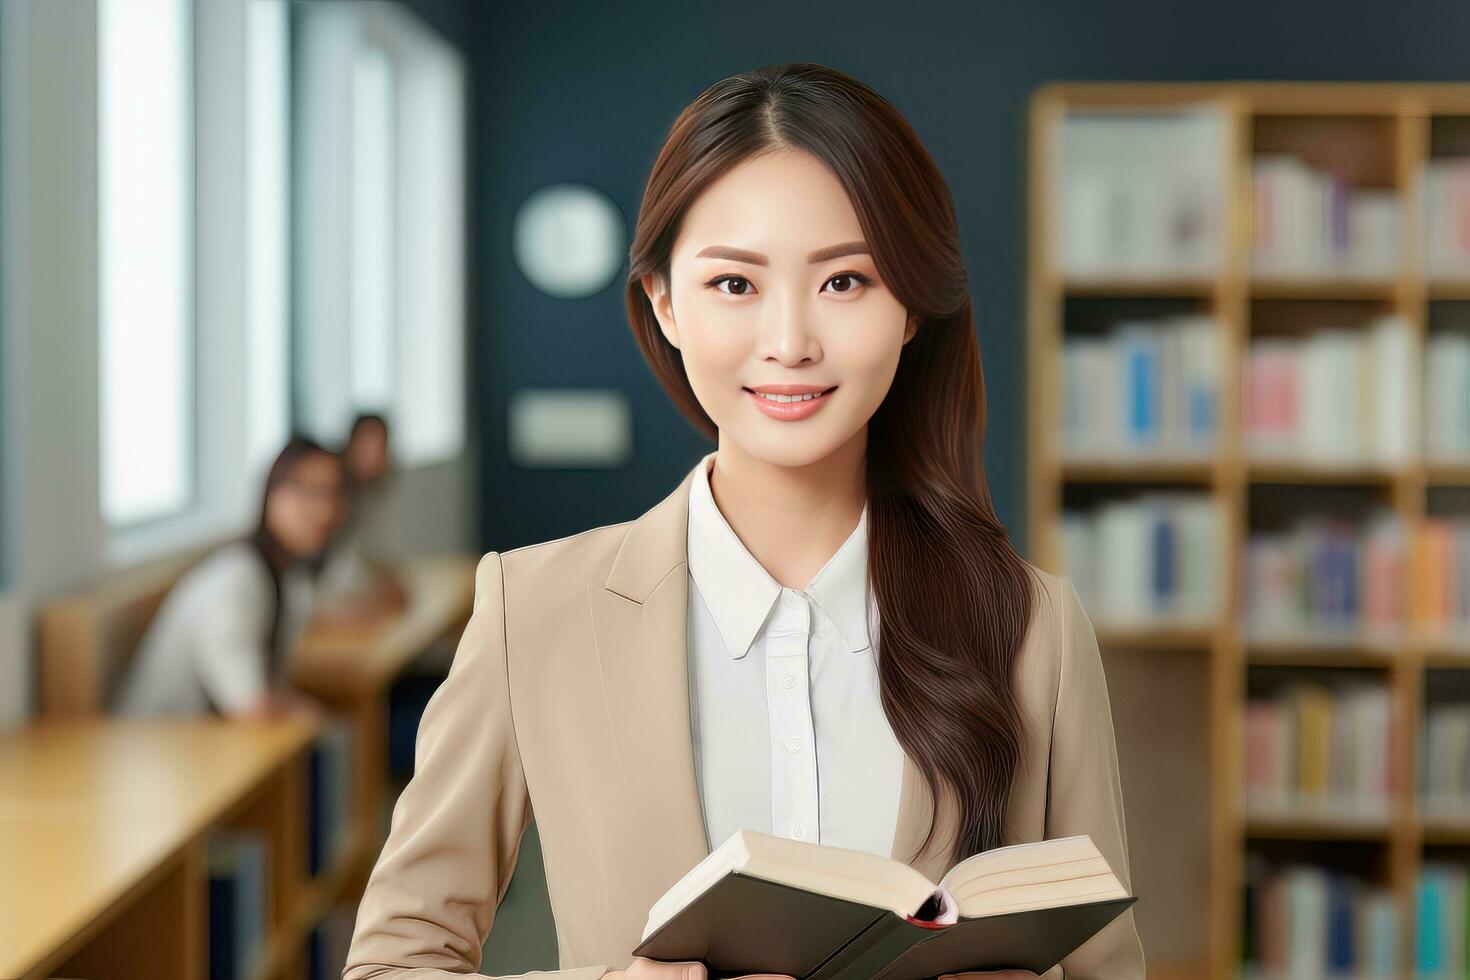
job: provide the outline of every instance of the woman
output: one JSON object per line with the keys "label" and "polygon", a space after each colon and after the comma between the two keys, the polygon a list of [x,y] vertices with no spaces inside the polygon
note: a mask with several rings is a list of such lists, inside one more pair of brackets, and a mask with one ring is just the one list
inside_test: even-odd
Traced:
{"label": "woman", "polygon": [[373,557],[367,542],[371,535],[382,531],[377,525],[384,520],[384,499],[392,475],[388,423],[382,415],[364,412],[355,419],[342,452],[347,472],[347,514],[325,551],[313,562],[319,617],[328,622],[357,621],[401,610],[407,605],[408,595],[403,585]]}
{"label": "woman", "polygon": [[[631,956],[652,904],[734,826],[888,853],[936,879],[961,858],[1001,844],[1088,833],[1128,886],[1124,818],[1110,710],[1095,634],[1070,582],[1032,567],[1013,550],[992,506],[980,455],[984,417],[981,369],[952,201],[936,167],[896,110],[859,81],[819,65],[783,65],[752,71],[715,84],[681,114],[652,170],[631,249],[627,302],[636,341],[678,408],[717,444],[666,498],[636,520],[481,558],[474,612],[452,666],[421,720],[414,778],[402,795],[360,907],[344,979],[448,977],[475,968],[534,806],[565,978],[704,977],[702,964],[662,964]],[[1068,980],[1143,978],[1145,961],[1130,909],[1060,964]]]}
{"label": "woman", "polygon": [[290,711],[321,712],[313,700],[289,687],[285,668],[291,648],[311,614],[312,590],[305,563],[324,548],[342,517],[345,475],[340,456],[299,435],[288,442],[267,473],[259,519],[251,534],[216,549],[185,572],[169,592],[151,622],[120,690],[115,709],[122,714],[219,714],[239,718],[277,716]]}

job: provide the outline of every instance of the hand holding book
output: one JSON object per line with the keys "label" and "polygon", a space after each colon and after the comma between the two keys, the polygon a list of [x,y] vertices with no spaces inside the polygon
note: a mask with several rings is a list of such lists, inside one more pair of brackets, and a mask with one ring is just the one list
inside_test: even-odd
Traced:
{"label": "hand holding book", "polygon": [[[700,961],[663,962],[635,956],[627,969],[610,971],[603,974],[600,980],[708,980],[708,968]],[[787,975],[765,973],[761,974],[748,974],[730,980],[797,980]]]}

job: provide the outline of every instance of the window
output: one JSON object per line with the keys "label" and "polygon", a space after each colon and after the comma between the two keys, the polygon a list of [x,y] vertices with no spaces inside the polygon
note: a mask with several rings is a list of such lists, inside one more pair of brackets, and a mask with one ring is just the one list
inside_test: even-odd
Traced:
{"label": "window", "polygon": [[192,231],[191,18],[187,0],[100,0],[98,10],[99,195],[101,507],[110,525],[133,524],[177,512],[188,504],[194,491],[192,439]]}
{"label": "window", "polygon": [[288,438],[290,424],[289,381],[289,195],[288,172],[289,132],[289,8],[279,0],[248,0],[247,17],[247,293],[246,351],[247,367],[247,473],[252,487],[261,484],[265,470]]}
{"label": "window", "polygon": [[395,267],[393,213],[395,190],[393,166],[394,84],[392,69],[385,53],[377,48],[364,48],[355,55],[352,74],[351,247],[351,392],[354,406],[360,410],[389,406],[393,395],[394,279]]}
{"label": "window", "polygon": [[328,441],[341,440],[357,412],[382,412],[390,422],[395,462],[410,467],[450,460],[462,453],[465,438],[464,333],[464,72],[460,56],[408,11],[394,5],[318,4],[295,7],[299,37],[295,163],[301,198],[312,204],[297,215],[298,330],[296,391],[302,428]]}
{"label": "window", "polygon": [[463,77],[453,56],[443,45],[427,50],[405,70],[401,93],[401,185],[407,192],[399,202],[401,255],[399,263],[398,398],[394,404],[395,454],[404,465],[428,464],[455,456],[463,450],[465,403],[464,217],[466,206],[464,187]]}

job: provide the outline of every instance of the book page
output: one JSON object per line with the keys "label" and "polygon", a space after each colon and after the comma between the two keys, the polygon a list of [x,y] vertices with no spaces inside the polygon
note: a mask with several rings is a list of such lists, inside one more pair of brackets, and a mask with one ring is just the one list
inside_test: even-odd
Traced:
{"label": "book page", "polygon": [[1084,902],[1127,895],[1118,880],[1087,834],[1000,847],[971,856],[949,870],[939,884],[954,896],[962,917],[973,917]]}
{"label": "book page", "polygon": [[742,828],[733,834],[664,894],[652,907],[644,931],[645,938],[671,916],[732,870],[805,890],[892,911],[903,917],[914,913],[938,886],[912,867],[895,859],[862,851],[778,837]]}

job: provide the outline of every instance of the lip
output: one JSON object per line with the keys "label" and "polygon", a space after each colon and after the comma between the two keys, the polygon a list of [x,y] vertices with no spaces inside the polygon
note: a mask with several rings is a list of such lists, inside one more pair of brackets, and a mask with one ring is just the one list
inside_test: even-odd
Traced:
{"label": "lip", "polygon": [[755,386],[745,389],[772,394],[794,395],[796,394],[821,393],[837,386],[827,386],[792,384],[767,384]]}
{"label": "lip", "polygon": [[[770,417],[782,421],[795,421],[809,417],[818,411],[827,403],[837,386],[825,387],[806,385],[791,385],[767,385],[743,389],[760,410]],[[775,394],[817,394],[817,397],[796,402],[782,403],[773,402],[760,396],[757,391]]]}

